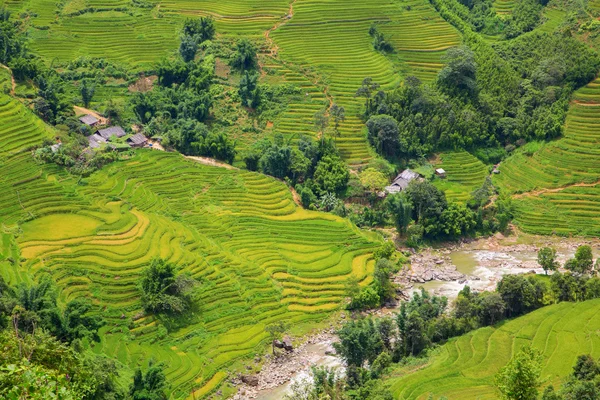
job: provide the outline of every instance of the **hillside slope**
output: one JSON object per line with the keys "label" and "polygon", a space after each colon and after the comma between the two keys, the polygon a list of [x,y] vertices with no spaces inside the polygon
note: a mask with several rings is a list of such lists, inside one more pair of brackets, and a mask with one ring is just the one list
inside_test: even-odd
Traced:
{"label": "hillside slope", "polygon": [[[102,330],[102,342],[95,348],[133,368],[146,361],[150,353],[156,361],[165,361],[174,398],[186,398],[194,389],[198,398],[215,390],[224,380],[230,367],[261,350],[268,337],[264,330],[266,324],[284,320],[298,333],[306,331],[339,307],[344,295],[344,281],[353,274],[364,284],[368,283],[374,266],[371,253],[380,245],[377,238],[367,236],[347,221],[332,215],[302,210],[296,206],[288,189],[283,183],[259,174],[206,166],[184,159],[181,155],[141,149],[134,158],[107,166],[86,179],[77,179],[56,166],[36,164],[29,151],[1,152],[0,175],[1,227],[0,272],[11,284],[30,280],[49,272],[59,285],[63,301],[83,296],[91,299],[108,323]],[[167,335],[158,320],[142,313],[137,285],[141,270],[154,256],[167,259],[200,281],[197,301],[200,307],[196,314],[187,317],[185,326]],[[24,141],[21,150],[30,142]]]}
{"label": "hillside slope", "polygon": [[493,385],[494,376],[523,345],[531,345],[541,351],[543,358],[543,367],[541,377],[545,385],[552,384],[556,385],[571,372],[577,356],[581,354],[591,354],[595,357],[600,356],[600,338],[596,333],[600,326],[600,321],[596,317],[600,310],[600,299],[577,303],[563,303],[543,308],[529,314],[494,327],[483,328],[451,340],[434,355],[426,366],[413,372],[406,368],[396,370],[390,380],[394,394],[397,399],[426,399],[432,393],[435,399],[445,395],[449,400],[498,399],[498,394]]}

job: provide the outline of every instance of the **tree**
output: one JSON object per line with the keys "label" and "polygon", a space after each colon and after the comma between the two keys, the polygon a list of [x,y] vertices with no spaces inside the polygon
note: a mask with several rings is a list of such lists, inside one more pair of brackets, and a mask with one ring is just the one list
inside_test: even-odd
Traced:
{"label": "tree", "polygon": [[447,202],[444,193],[441,191],[430,182],[422,180],[412,180],[405,191],[413,206],[413,210],[415,222],[423,225],[428,219],[433,222],[436,222],[439,217],[447,206]]}
{"label": "tree", "polygon": [[242,105],[251,108],[256,108],[260,103],[260,92],[258,84],[258,73],[255,72],[251,73],[249,71],[245,71],[240,81],[238,92],[241,99]]}
{"label": "tree", "polygon": [[132,400],[166,400],[167,398],[165,391],[167,388],[167,383],[162,364],[156,364],[151,361],[150,360],[148,368],[145,373],[139,368],[135,371],[133,381],[130,387],[129,394]]}
{"label": "tree", "polygon": [[369,192],[374,194],[380,191],[385,187],[388,182],[388,180],[384,174],[371,166],[360,173],[359,178],[362,186]]}
{"label": "tree", "polygon": [[418,356],[427,346],[429,341],[426,335],[425,327],[425,323],[420,314],[416,311],[412,311],[407,318],[405,324],[404,334],[402,338],[406,351],[406,355]]}
{"label": "tree", "polygon": [[182,59],[186,62],[193,61],[196,55],[198,47],[198,42],[196,38],[191,36],[182,36],[179,49],[179,53]]}
{"label": "tree", "polygon": [[345,111],[344,107],[340,106],[338,106],[335,102],[330,108],[330,114],[332,118],[333,116],[334,125],[334,129],[335,135],[336,137],[340,136],[339,127],[339,126],[341,122],[345,121]]}
{"label": "tree", "polygon": [[156,66],[159,83],[163,86],[170,87],[174,84],[181,84],[188,78],[189,72],[189,67],[185,60],[184,62],[185,57],[173,59],[172,61],[166,58],[162,59]]}
{"label": "tree", "polygon": [[506,312],[508,317],[512,317],[520,315],[533,308],[535,303],[535,296],[534,289],[530,282],[524,277],[520,275],[504,275],[497,286],[497,290],[506,305]]}
{"label": "tree", "polygon": [[592,271],[593,267],[593,257],[592,250],[591,246],[587,245],[583,245],[578,247],[573,258],[567,261],[565,265],[565,269],[567,269],[575,273],[580,275],[584,275],[588,274]]}
{"label": "tree", "polygon": [[395,294],[395,287],[390,278],[392,274],[396,270],[393,264],[388,259],[382,258],[376,262],[373,277],[373,284],[378,295],[381,303],[394,298]]}
{"label": "tree", "polygon": [[142,295],[142,304],[147,311],[156,313],[175,314],[180,314],[188,310],[191,304],[191,300],[189,296],[188,291],[193,284],[192,280],[183,275],[177,275],[176,270],[174,265],[162,259],[156,258],[143,270],[139,285]]}
{"label": "tree", "polygon": [[476,74],[477,66],[473,51],[465,46],[460,46],[449,49],[443,58],[443,62],[446,64],[438,74],[438,82],[440,86],[451,94],[458,94],[465,93],[469,95],[475,94],[477,90]]}
{"label": "tree", "polygon": [[374,92],[380,88],[379,84],[373,81],[372,77],[365,77],[362,82],[361,85],[355,94],[355,97],[361,97],[365,98],[365,111],[364,115],[365,119],[373,112],[373,102],[371,98]]}
{"label": "tree", "polygon": [[513,400],[536,400],[538,393],[538,387],[540,383],[541,365],[541,356],[539,352],[531,347],[523,347],[520,352],[515,355],[506,366],[502,368],[496,376],[495,383],[501,394],[504,399]]}
{"label": "tree", "polygon": [[401,193],[397,194],[390,194],[386,199],[386,206],[390,214],[400,235],[406,233],[407,228],[410,224],[412,211],[412,205],[407,197],[404,194]]}
{"label": "tree", "polygon": [[254,68],[256,64],[257,60],[256,49],[254,45],[249,40],[244,38],[237,42],[235,51],[233,57],[231,61],[232,66],[241,70],[245,70]]}
{"label": "tree", "polygon": [[281,179],[285,178],[289,174],[292,162],[292,149],[288,146],[280,146],[274,144],[265,151],[259,162],[261,168],[264,173],[275,177]]}
{"label": "tree", "polygon": [[326,112],[326,109],[321,109],[314,114],[313,118],[313,122],[318,134],[319,134],[322,142],[325,138],[325,131],[329,124],[329,119]]}
{"label": "tree", "polygon": [[86,338],[100,343],[100,338],[98,334],[98,329],[104,325],[104,321],[100,315],[92,313],[93,308],[91,303],[88,299],[78,298],[67,303],[64,313],[64,332],[63,337],[69,343],[76,339]]}
{"label": "tree", "polygon": [[264,330],[269,334],[272,345],[272,351],[275,355],[275,340],[281,340],[283,335],[287,329],[286,324],[282,321],[272,324],[268,325]]}
{"label": "tree", "polygon": [[479,309],[478,311],[481,322],[485,325],[493,325],[497,322],[503,319],[505,311],[505,304],[501,296],[496,292],[485,292],[479,296]]}
{"label": "tree", "polygon": [[208,17],[204,17],[193,19],[188,19],[184,22],[184,26],[182,31],[183,35],[193,37],[197,39],[198,43],[201,43],[207,40],[211,40],[214,38],[216,30],[215,27],[215,20],[210,16],[206,16]]}
{"label": "tree", "polygon": [[347,186],[349,178],[349,172],[346,164],[338,156],[328,155],[321,159],[317,165],[314,175],[314,181],[323,193],[328,192],[334,193],[338,195],[343,193]]}
{"label": "tree", "polygon": [[392,157],[397,156],[400,150],[400,141],[398,124],[395,119],[388,115],[374,115],[367,121],[368,137],[370,143],[374,146],[378,153],[386,157]]}
{"label": "tree", "polygon": [[575,366],[573,368],[573,375],[576,379],[581,380],[593,380],[596,376],[600,374],[600,366],[596,362],[591,355],[579,355],[576,362]]}
{"label": "tree", "polygon": [[538,263],[544,270],[547,276],[549,270],[551,271],[555,271],[559,268],[559,264],[556,258],[556,249],[549,247],[542,247],[538,252],[537,259]]}
{"label": "tree", "polygon": [[83,79],[81,82],[80,91],[83,103],[86,108],[89,107],[91,101],[94,95],[95,91],[95,84],[91,81],[87,79]]}

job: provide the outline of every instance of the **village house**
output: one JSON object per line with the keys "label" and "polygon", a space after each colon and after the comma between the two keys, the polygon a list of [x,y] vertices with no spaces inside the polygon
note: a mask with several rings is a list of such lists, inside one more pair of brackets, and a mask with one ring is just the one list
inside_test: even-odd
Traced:
{"label": "village house", "polygon": [[446,176],[446,172],[443,168],[439,168],[435,170],[435,175],[441,178],[445,178]]}
{"label": "village house", "polygon": [[92,127],[96,126],[99,122],[99,120],[95,117],[92,115],[86,115],[79,118],[80,122],[81,122],[86,125]]}
{"label": "village house", "polygon": [[104,144],[108,141],[107,140],[98,134],[95,134],[88,137],[88,139],[89,147],[93,149],[98,148],[103,144]]}
{"label": "village house", "polygon": [[393,193],[397,193],[402,191],[406,189],[411,181],[416,179],[420,179],[420,175],[416,172],[409,169],[406,169],[396,177],[390,185],[385,187],[385,192],[392,194]]}
{"label": "village house", "polygon": [[144,135],[140,133],[136,133],[129,138],[127,139],[127,143],[130,147],[134,148],[138,148],[146,146],[148,142],[148,140]]}
{"label": "village house", "polygon": [[98,134],[106,140],[108,140],[113,136],[120,138],[126,135],[126,132],[119,126],[113,126],[115,127],[110,127],[103,129],[98,130],[97,134]]}

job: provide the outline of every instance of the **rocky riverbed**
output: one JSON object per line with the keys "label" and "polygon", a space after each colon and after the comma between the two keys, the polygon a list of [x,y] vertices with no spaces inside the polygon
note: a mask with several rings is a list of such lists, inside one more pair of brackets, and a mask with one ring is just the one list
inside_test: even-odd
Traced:
{"label": "rocky riverbed", "polygon": [[253,375],[240,375],[231,382],[239,387],[238,393],[231,399],[238,400],[254,399],[261,400],[281,400],[290,389],[292,383],[309,378],[311,366],[324,366],[337,368],[342,371],[341,361],[335,355],[333,344],[336,339],[333,328],[310,337],[303,343],[290,352],[279,350],[277,357],[269,354],[260,372]]}

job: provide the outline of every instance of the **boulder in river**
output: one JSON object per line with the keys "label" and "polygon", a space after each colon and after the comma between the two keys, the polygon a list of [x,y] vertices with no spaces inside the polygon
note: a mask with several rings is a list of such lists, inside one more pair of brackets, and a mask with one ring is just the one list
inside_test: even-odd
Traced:
{"label": "boulder in river", "polygon": [[243,383],[247,384],[247,385],[255,387],[258,386],[259,382],[259,380],[258,376],[254,375],[242,375],[241,379]]}

